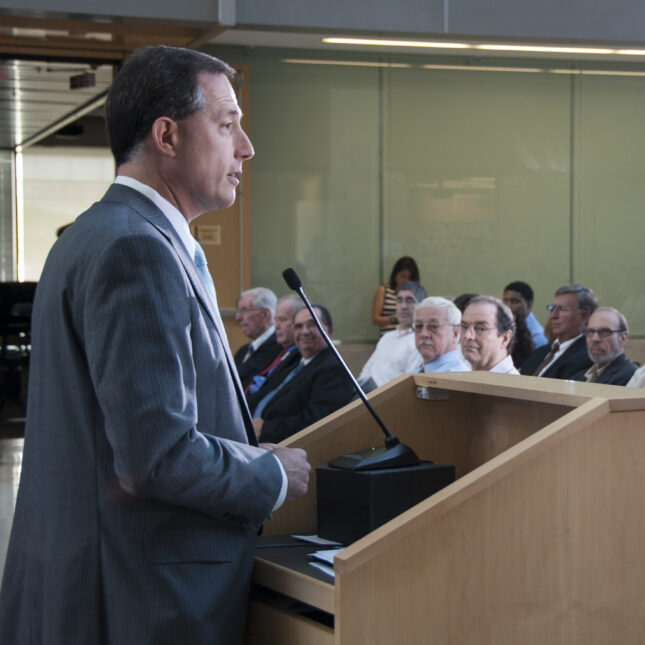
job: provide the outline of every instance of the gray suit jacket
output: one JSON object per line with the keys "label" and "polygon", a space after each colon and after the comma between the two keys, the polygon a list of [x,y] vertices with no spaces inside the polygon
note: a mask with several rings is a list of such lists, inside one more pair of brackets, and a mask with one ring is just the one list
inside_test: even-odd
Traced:
{"label": "gray suit jacket", "polygon": [[254,545],[258,528],[271,510],[281,488],[280,466],[272,455],[247,443],[251,422],[218,313],[210,301],[188,254],[163,214],[146,198],[126,186],[112,185],[105,197],[77,219],[52,248],[37,289],[33,315],[33,346],[23,468],[0,600],[0,632],[4,645],[48,644],[230,644],[242,641]]}

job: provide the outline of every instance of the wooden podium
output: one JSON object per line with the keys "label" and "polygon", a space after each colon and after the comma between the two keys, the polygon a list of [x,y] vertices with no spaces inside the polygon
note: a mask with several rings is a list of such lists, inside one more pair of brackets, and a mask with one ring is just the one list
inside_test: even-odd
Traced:
{"label": "wooden podium", "polygon": [[[642,643],[645,624],[645,391],[637,389],[483,372],[406,375],[370,394],[370,401],[390,430],[414,449],[421,458],[456,466],[455,482],[341,551],[334,561],[335,579],[312,575],[266,558],[259,549],[253,576],[257,584],[333,615],[333,628],[266,600],[251,600],[246,645],[286,644],[386,645],[437,644],[579,644]],[[313,468],[339,455],[382,443],[383,435],[359,400],[285,441],[285,445],[306,448]],[[314,477],[306,497],[284,505],[265,526],[265,534],[316,534],[316,494]]]}

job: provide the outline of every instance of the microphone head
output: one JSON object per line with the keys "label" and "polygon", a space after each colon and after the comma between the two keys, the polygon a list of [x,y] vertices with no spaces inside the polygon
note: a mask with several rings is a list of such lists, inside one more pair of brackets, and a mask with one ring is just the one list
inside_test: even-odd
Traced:
{"label": "microphone head", "polygon": [[298,276],[293,268],[286,268],[282,274],[284,279],[289,288],[295,291],[301,288],[301,282]]}

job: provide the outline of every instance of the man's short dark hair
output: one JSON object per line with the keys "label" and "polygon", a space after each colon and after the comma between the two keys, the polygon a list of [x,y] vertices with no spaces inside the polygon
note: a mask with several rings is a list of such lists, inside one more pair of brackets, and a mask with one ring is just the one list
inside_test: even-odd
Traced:
{"label": "man's short dark hair", "polygon": [[590,315],[597,307],[597,298],[592,290],[583,285],[577,284],[568,284],[558,288],[554,295],[562,295],[568,293],[575,293],[577,297],[579,311],[588,312]]}
{"label": "man's short dark hair", "polygon": [[515,291],[521,294],[521,295],[526,302],[530,304],[534,301],[534,292],[532,288],[529,284],[522,281],[515,281],[508,284],[504,289],[504,291]]}
{"label": "man's short dark hair", "polygon": [[414,295],[417,302],[421,302],[427,295],[425,289],[417,282],[408,281],[398,286],[395,290],[397,294],[403,290],[411,291]]}
{"label": "man's short dark hair", "polygon": [[325,325],[330,328],[334,327],[333,326],[331,315],[328,309],[322,305],[316,304],[312,304],[312,308],[315,310],[320,321]]}
{"label": "man's short dark hair", "polygon": [[134,52],[117,74],[108,93],[106,104],[106,120],[111,149],[117,166],[132,160],[133,154],[149,133],[155,120],[163,116],[179,121],[186,119],[206,106],[207,100],[202,93],[199,82],[199,73],[224,74],[230,81],[235,78],[235,71],[223,61],[198,51],[161,45],[142,48]]}
{"label": "man's short dark hair", "polygon": [[[510,308],[497,298],[490,296],[475,296],[469,301],[467,306],[474,305],[480,303],[485,303],[490,304],[496,307],[496,325],[498,336],[500,336],[507,331],[511,330],[514,337],[516,328],[514,317]],[[509,345],[509,348],[512,344],[512,339]]]}

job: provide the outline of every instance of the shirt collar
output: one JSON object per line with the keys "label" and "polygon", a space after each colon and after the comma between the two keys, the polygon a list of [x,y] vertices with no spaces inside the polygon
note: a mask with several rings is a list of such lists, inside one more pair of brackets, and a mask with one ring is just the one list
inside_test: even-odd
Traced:
{"label": "shirt collar", "polygon": [[251,341],[250,345],[253,347],[253,351],[257,351],[258,348],[274,333],[275,329],[273,325],[255,339]]}
{"label": "shirt collar", "polygon": [[124,185],[142,194],[155,204],[159,208],[169,221],[173,229],[179,237],[192,259],[194,257],[195,249],[195,241],[191,234],[189,226],[187,221],[178,209],[151,187],[131,177],[123,175],[118,175],[113,183]]}
{"label": "shirt collar", "polygon": [[[462,360],[459,354],[459,350],[455,349],[445,353],[441,355],[432,361],[425,364],[426,371],[436,371],[435,368],[437,367],[441,367],[446,364],[456,361]],[[432,369],[428,369],[427,370],[428,366],[432,366]]]}

